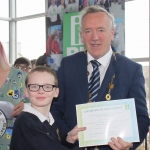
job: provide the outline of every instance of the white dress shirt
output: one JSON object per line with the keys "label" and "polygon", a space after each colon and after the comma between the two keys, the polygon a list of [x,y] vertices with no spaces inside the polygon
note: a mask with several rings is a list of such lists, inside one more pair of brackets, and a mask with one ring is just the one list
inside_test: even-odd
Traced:
{"label": "white dress shirt", "polygon": [[[100,87],[101,85],[103,80],[106,72],[110,63],[111,57],[113,52],[112,51],[111,46],[110,49],[108,52],[109,53],[107,53],[102,57],[97,60],[100,64],[101,64],[99,68],[100,74]],[[91,63],[90,62],[91,60],[95,60],[87,51],[87,62],[88,60],[87,71],[89,72],[88,79],[88,83],[90,78],[90,77],[93,70],[93,67]]]}

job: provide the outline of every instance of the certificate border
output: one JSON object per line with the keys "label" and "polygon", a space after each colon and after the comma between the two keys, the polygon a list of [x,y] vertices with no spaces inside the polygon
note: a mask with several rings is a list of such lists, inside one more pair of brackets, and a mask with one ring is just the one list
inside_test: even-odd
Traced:
{"label": "certificate border", "polygon": [[[94,108],[98,107],[99,108],[106,106],[110,106],[114,105],[115,106],[124,105],[125,107],[125,109],[130,109],[131,120],[133,132],[133,136],[131,137],[127,137],[122,139],[125,141],[130,142],[139,142],[139,134],[137,124],[137,120],[135,106],[135,102],[134,98],[129,98],[131,99],[122,99],[107,101],[97,102],[85,104],[76,105],[77,118],[78,126],[79,127],[83,127],[82,111],[83,109]],[[80,132],[79,133],[79,146],[82,147],[88,146],[101,145],[107,145],[108,141],[110,141],[110,139],[104,139],[88,141],[84,141],[84,131]]]}

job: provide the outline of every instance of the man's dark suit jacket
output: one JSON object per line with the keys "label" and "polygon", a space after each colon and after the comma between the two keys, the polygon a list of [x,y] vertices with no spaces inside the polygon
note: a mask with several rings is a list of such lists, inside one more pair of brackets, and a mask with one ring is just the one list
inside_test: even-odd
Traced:
{"label": "man's dark suit jacket", "polygon": [[[88,89],[87,66],[87,56],[85,52],[80,52],[62,59],[61,65],[57,73],[58,77],[60,92],[58,99],[54,100],[51,108],[51,112],[58,124],[59,125],[59,129],[61,133],[66,134],[71,130],[77,125],[76,112],[76,107],[75,109],[76,104],[82,104],[88,102]],[[139,143],[134,143],[134,149],[140,145],[143,141],[147,134],[148,130],[149,122],[147,109],[146,104],[146,95],[145,91],[144,84],[145,83],[142,71],[142,66],[123,56],[119,54],[114,54],[112,57],[108,68],[103,81],[100,88],[98,95],[95,99],[96,102],[101,101],[106,101],[105,97],[108,92],[108,86],[114,74],[115,76],[113,83],[114,87],[111,91],[111,100],[123,99],[128,98],[135,98],[136,111],[139,131],[140,141]],[[100,146],[100,150],[109,150],[112,149],[108,146]]]}

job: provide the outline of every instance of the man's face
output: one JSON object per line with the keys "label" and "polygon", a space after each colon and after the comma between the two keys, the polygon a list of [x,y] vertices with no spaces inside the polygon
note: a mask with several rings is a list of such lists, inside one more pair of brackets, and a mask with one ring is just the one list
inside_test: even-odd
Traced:
{"label": "man's face", "polygon": [[112,30],[110,25],[110,21],[108,17],[105,13],[101,12],[96,12],[98,13],[94,13],[88,14],[83,18],[82,25],[81,33],[82,41],[86,47],[87,50],[93,58],[98,59],[103,56],[109,51],[111,42],[113,40],[114,36],[114,30]]}

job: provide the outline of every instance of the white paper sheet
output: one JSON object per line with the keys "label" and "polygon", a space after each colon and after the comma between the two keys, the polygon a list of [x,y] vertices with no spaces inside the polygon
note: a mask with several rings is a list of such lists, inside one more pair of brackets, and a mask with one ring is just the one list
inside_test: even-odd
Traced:
{"label": "white paper sheet", "polygon": [[79,132],[79,146],[82,147],[100,145],[105,145],[109,142],[111,137],[121,137],[124,141],[133,142],[139,142],[139,136],[137,122],[134,99],[123,99],[121,100],[115,100],[99,102],[90,103],[78,105],[76,105],[77,117],[78,127],[84,127],[88,128],[83,132]]}

